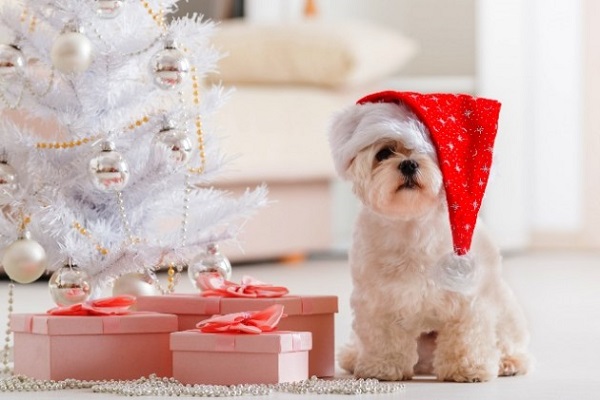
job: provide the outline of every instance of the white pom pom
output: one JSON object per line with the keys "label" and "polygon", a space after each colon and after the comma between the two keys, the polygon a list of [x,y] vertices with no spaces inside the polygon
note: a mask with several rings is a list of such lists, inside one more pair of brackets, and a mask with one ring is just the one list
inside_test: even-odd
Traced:
{"label": "white pom pom", "polygon": [[454,253],[450,253],[442,258],[434,268],[432,272],[434,280],[439,287],[443,289],[468,295],[473,292],[476,287],[478,279],[478,271],[471,256],[467,255],[460,256]]}

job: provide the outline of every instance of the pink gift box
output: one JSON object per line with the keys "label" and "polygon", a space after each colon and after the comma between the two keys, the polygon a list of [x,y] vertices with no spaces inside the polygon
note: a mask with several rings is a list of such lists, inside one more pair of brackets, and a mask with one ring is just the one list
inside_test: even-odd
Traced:
{"label": "pink gift box", "polygon": [[177,316],[151,313],[132,313],[127,315],[111,316],[57,316],[34,314],[12,314],[11,319],[11,327],[14,333],[14,374],[22,374],[33,378],[59,380],[70,378],[85,380],[125,379],[135,379],[154,373],[160,376],[170,377],[172,373],[172,363],[169,345],[169,335],[177,330]]}
{"label": "pink gift box", "polygon": [[308,378],[308,351],[312,348],[311,332],[290,332],[278,331],[258,334],[204,333],[197,331],[186,331],[171,334],[171,349],[173,353],[173,377],[185,384],[202,384],[231,385],[249,383],[259,383],[270,384],[299,381]]}
{"label": "pink gift box", "polygon": [[304,331],[311,332],[313,347],[309,354],[309,376],[315,375],[319,377],[330,377],[334,375],[335,369],[334,315],[338,310],[338,300],[336,296],[286,296],[278,298],[234,298],[202,297],[198,294],[172,294],[174,295],[138,297],[137,302],[137,310],[168,313],[178,315],[179,331],[194,329],[197,323],[216,314],[225,314],[248,311],[257,311],[262,310],[274,304],[282,304],[287,317],[281,319],[277,329],[288,331]]}

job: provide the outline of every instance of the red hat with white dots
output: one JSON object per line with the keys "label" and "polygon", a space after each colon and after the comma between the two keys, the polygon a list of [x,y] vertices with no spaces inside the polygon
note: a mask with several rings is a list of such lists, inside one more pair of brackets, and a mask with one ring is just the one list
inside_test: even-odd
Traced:
{"label": "red hat with white dots", "polygon": [[436,151],[443,178],[453,239],[454,251],[458,256],[466,255],[470,248],[473,232],[487,183],[491,166],[494,142],[497,131],[500,106],[498,101],[461,94],[422,94],[411,92],[384,91],[366,96],[359,100],[356,104],[375,103],[402,103],[410,108],[427,128]]}

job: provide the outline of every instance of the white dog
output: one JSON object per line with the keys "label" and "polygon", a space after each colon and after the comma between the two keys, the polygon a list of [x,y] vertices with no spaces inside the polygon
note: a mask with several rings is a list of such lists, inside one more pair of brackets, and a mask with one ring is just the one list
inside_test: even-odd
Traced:
{"label": "white dog", "polygon": [[[438,264],[452,249],[457,248],[458,228],[450,223],[447,193],[450,172],[442,173],[440,158],[442,146],[452,146],[474,130],[473,135],[482,133],[477,124],[468,123],[478,113],[489,119],[490,105],[465,95],[455,105],[449,96],[439,110],[449,109],[461,114],[466,125],[453,124],[458,133],[439,133],[436,141],[432,140],[431,128],[441,132],[448,121],[457,119],[451,112],[440,118],[422,113],[438,97],[385,91],[367,98],[336,116],[330,130],[330,143],[338,172],[353,183],[353,190],[364,206],[357,221],[350,257],[354,289],[350,301],[354,312],[353,339],[339,354],[339,364],[357,377],[397,381],[411,379],[415,373],[432,373],[440,380],[463,382],[487,381],[497,376],[524,374],[528,368],[526,323],[520,308],[501,275],[501,255],[479,221],[469,237],[470,247],[468,258],[473,268],[464,278],[444,275]],[[419,336],[433,351],[432,360],[427,360],[427,349],[418,352]],[[495,120],[488,123],[490,129],[495,137]],[[473,205],[475,219],[479,206],[474,200]],[[403,100],[418,99],[408,107]],[[442,143],[443,134],[453,139]],[[472,204],[460,204],[469,210]],[[430,123],[433,117],[440,122]]]}

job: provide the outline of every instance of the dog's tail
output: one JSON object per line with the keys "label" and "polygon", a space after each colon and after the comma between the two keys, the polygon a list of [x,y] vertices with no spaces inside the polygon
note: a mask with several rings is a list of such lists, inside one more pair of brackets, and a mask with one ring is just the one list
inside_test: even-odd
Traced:
{"label": "dog's tail", "polygon": [[353,375],[355,367],[358,352],[354,343],[350,342],[342,347],[337,357],[339,366]]}

